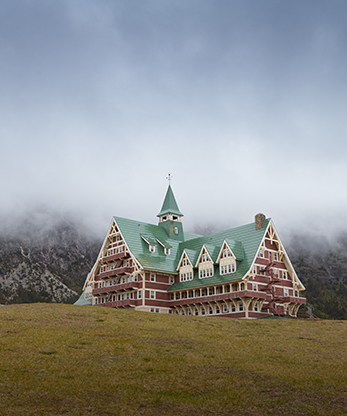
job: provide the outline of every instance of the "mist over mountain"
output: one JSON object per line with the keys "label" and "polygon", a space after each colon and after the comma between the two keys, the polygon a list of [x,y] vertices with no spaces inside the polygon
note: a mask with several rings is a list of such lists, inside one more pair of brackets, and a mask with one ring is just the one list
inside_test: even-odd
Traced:
{"label": "mist over mountain", "polygon": [[[98,233],[91,229],[74,217],[51,212],[41,207],[31,214],[11,219],[2,217],[0,223],[0,303],[45,302],[53,302],[72,303],[78,298],[85,280],[98,255],[106,230],[102,233]],[[308,307],[318,318],[347,319],[347,231],[341,231],[335,237],[311,234],[307,232],[287,234],[283,243],[291,261],[300,279],[306,287],[305,296],[307,297]],[[205,235],[219,231],[221,228],[212,224],[194,227],[191,232]]]}
{"label": "mist over mountain", "polygon": [[87,233],[84,227],[75,220],[65,217],[55,216],[43,209],[23,217],[15,222],[7,222],[1,221],[0,248],[0,302],[18,303],[23,302],[74,302],[78,297],[87,274],[94,263],[101,244],[101,239],[96,238],[93,233]]}

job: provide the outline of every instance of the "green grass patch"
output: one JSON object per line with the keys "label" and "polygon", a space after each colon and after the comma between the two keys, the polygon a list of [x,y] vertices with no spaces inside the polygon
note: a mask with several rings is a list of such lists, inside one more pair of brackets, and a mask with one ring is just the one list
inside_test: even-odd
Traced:
{"label": "green grass patch", "polygon": [[347,321],[261,320],[237,320],[218,318],[149,314],[127,310],[47,304],[0,306],[0,403],[2,415],[130,415],[241,415],[343,415],[347,413]]}

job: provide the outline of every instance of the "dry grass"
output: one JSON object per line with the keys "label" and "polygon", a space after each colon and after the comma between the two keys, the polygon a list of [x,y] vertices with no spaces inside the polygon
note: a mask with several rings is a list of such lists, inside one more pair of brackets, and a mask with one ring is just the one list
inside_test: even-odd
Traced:
{"label": "dry grass", "polygon": [[78,307],[70,305],[32,304],[0,307],[0,415],[190,415],[327,415],[347,414],[347,321],[258,320],[234,320],[230,319],[147,314],[128,310],[115,310],[97,307]]}

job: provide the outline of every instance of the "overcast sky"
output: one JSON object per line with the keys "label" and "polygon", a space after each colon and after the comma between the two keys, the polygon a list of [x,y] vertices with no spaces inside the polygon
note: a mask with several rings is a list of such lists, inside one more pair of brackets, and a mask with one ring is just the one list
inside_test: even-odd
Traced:
{"label": "overcast sky", "polygon": [[105,232],[113,215],[155,223],[168,185],[166,177],[169,172],[173,176],[172,185],[180,209],[184,214],[185,229],[192,231],[196,225],[215,224],[232,227],[253,221],[255,213],[262,212],[272,218],[280,234],[310,228],[318,232],[326,232],[347,227],[347,133],[347,2],[343,0],[119,0],[1,0],[0,5],[0,142],[1,212],[8,216],[45,206],[57,212],[68,212],[91,224],[96,229]]}

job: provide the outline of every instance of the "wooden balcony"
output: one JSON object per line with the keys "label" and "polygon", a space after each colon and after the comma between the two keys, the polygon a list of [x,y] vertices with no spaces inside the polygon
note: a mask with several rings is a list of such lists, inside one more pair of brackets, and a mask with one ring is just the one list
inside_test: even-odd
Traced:
{"label": "wooden balcony", "polygon": [[129,256],[130,255],[126,252],[124,251],[122,252],[107,256],[107,255],[102,258],[102,262],[103,264],[108,262],[123,258],[128,258]]}
{"label": "wooden balcony", "polygon": [[98,288],[100,287],[94,288],[92,292],[93,296],[101,294],[113,293],[118,292],[129,290],[134,290],[134,289],[142,287],[142,283],[133,281],[134,282],[130,282],[122,283],[110,286],[104,287]]}
{"label": "wooden balcony", "polygon": [[254,291],[244,290],[246,291],[240,291],[221,294],[204,296],[198,297],[191,297],[180,299],[176,299],[171,301],[171,306],[175,306],[192,304],[196,304],[212,302],[244,298],[249,298],[266,299],[266,295],[264,292]]}
{"label": "wooden balcony", "polygon": [[130,274],[134,271],[134,267],[121,267],[111,270],[105,271],[97,275],[96,274],[95,280],[97,281],[113,276],[115,276],[123,274]]}
{"label": "wooden balcony", "polygon": [[288,297],[282,297],[282,303],[291,303],[302,304],[306,304],[306,298],[290,296],[286,296]]}

